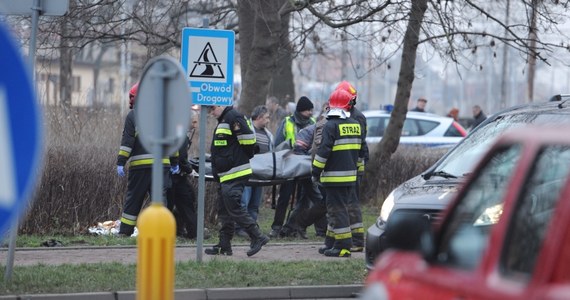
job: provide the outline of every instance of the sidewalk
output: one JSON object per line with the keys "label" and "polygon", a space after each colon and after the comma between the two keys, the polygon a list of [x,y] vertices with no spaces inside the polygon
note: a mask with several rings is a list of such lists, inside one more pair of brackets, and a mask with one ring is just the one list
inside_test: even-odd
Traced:
{"label": "sidewalk", "polygon": [[[137,257],[137,248],[133,246],[115,247],[64,247],[42,248],[16,248],[14,258],[14,266],[27,266],[41,264],[52,265],[115,262],[129,264],[135,264]],[[242,244],[233,245],[233,256],[212,256],[202,253],[202,261],[207,261],[213,258],[219,259],[236,260],[252,260],[265,262],[270,261],[289,261],[312,260],[342,260],[348,258],[336,258],[326,257],[318,253],[318,249],[322,243],[273,243],[271,242],[263,247],[261,251],[252,257],[247,257],[246,253],[250,245]],[[175,248],[175,260],[180,261],[197,260],[196,245],[189,246],[180,246]],[[8,253],[7,248],[0,248],[0,264],[5,265]],[[351,259],[358,259],[362,261],[364,267],[364,253],[353,253]],[[211,246],[205,244],[203,248]]]}

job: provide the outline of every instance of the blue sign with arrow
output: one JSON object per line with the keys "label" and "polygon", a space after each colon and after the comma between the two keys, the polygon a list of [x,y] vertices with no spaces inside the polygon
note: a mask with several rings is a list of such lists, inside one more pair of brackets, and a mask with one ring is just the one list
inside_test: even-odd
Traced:
{"label": "blue sign with arrow", "polygon": [[230,30],[202,29],[198,28],[184,28],[182,32],[181,63],[186,71],[186,78],[189,83],[192,94],[192,103],[200,105],[213,105],[228,106],[233,104],[233,81],[234,61],[235,33]]}
{"label": "blue sign with arrow", "polygon": [[37,177],[40,173],[40,166],[42,155],[42,121],[40,107],[36,100],[33,86],[27,65],[24,63],[17,46],[7,29],[0,22],[0,56],[2,60],[2,68],[0,72],[0,239],[14,219],[24,212],[33,191]]}

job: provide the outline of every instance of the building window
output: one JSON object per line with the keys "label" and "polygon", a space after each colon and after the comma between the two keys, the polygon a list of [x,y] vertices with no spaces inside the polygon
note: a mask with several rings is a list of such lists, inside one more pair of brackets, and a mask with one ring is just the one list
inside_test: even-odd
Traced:
{"label": "building window", "polygon": [[108,83],[108,91],[109,93],[113,93],[114,91],[115,84],[114,79],[115,78],[109,78]]}
{"label": "building window", "polygon": [[75,92],[80,92],[81,88],[81,78],[78,76],[73,76],[72,79],[72,91]]}

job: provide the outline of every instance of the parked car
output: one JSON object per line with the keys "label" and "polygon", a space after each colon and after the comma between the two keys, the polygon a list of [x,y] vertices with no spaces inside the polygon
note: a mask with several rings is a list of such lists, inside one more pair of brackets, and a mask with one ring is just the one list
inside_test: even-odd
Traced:
{"label": "parked car", "polygon": [[443,214],[441,221],[433,226],[424,218],[411,218],[395,210],[386,225],[390,230],[386,240],[390,248],[379,257],[376,267],[368,276],[366,282],[367,288],[363,299],[569,299],[570,293],[570,200],[570,127],[536,128],[531,126],[513,130],[501,136],[479,163]]}
{"label": "parked car", "polygon": [[386,222],[395,211],[431,220],[436,220],[440,218],[441,212],[447,205],[456,192],[459,185],[463,182],[481,156],[488,150],[493,140],[507,129],[532,124],[570,124],[570,101],[536,103],[517,106],[492,115],[449,151],[431,167],[423,173],[410,179],[394,189],[384,201],[377,221],[366,230],[365,261],[367,269],[373,269],[375,259],[386,247],[385,237],[386,233]]}
{"label": "parked car", "polygon": [[[450,118],[429,113],[413,112],[408,112],[404,123],[400,140],[400,145],[415,146],[440,147],[438,146],[449,147],[458,143],[463,137],[467,135],[467,131],[457,122]],[[390,112],[382,110],[372,110],[363,112],[367,120],[367,135],[366,140],[368,144],[374,144],[380,142],[390,119]]]}

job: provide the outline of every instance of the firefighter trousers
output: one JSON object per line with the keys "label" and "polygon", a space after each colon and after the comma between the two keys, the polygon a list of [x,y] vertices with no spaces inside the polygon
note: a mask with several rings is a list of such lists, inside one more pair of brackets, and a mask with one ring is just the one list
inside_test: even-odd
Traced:
{"label": "firefighter trousers", "polygon": [[220,183],[218,191],[218,214],[221,224],[221,228],[219,232],[221,248],[231,248],[231,241],[235,232],[235,225],[237,224],[246,231],[252,241],[259,239],[262,235],[262,234],[255,220],[250,216],[245,207],[241,205],[241,199],[244,187],[245,187],[245,180],[233,180]]}
{"label": "firefighter trousers", "polygon": [[[121,223],[119,231],[119,234],[129,235],[133,234],[136,224],[138,216],[144,204],[145,198],[147,194],[152,195],[151,191],[152,181],[152,168],[144,168],[140,169],[128,170],[128,180],[126,197],[121,218]],[[166,191],[171,185],[170,177],[168,168],[163,168],[163,186],[162,201],[165,202],[166,196]]]}

